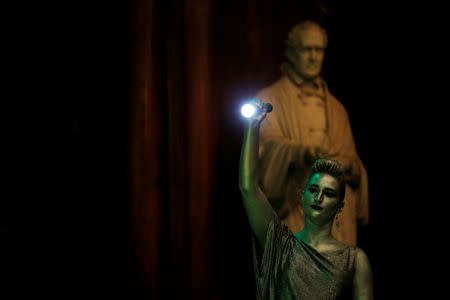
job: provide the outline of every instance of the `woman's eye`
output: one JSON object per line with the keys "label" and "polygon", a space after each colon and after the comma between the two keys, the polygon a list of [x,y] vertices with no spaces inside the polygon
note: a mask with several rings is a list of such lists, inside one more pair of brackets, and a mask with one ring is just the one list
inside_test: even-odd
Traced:
{"label": "woman's eye", "polygon": [[326,192],[326,196],[332,198],[336,197],[336,193],[332,192]]}

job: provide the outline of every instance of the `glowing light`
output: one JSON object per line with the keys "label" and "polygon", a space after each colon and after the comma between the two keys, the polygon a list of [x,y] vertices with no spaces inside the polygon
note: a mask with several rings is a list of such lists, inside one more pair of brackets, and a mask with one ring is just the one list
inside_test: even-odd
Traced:
{"label": "glowing light", "polygon": [[251,118],[256,112],[256,107],[254,105],[248,104],[246,104],[242,106],[241,110],[241,114],[246,118]]}

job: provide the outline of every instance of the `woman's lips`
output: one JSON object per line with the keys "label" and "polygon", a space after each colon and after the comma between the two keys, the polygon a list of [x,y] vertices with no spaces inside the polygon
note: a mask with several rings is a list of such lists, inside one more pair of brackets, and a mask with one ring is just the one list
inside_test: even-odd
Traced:
{"label": "woman's lips", "polygon": [[311,205],[311,207],[315,210],[321,210],[324,208],[318,205],[313,205],[315,204]]}

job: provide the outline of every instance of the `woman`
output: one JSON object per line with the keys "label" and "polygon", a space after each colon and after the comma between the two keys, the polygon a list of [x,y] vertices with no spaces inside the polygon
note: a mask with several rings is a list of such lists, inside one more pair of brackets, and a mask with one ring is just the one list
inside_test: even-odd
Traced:
{"label": "woman", "polygon": [[259,299],[372,299],[372,274],[367,256],[361,249],[345,245],[332,237],[331,232],[333,221],[344,205],[345,185],[342,168],[338,162],[324,158],[316,160],[301,196],[301,203],[304,210],[304,229],[294,234],[278,218],[258,184],[258,150],[260,125],[266,115],[261,101],[255,104],[261,108],[257,114],[248,120],[245,129],[240,162],[240,188],[248,220],[256,239],[254,252],[257,293]]}

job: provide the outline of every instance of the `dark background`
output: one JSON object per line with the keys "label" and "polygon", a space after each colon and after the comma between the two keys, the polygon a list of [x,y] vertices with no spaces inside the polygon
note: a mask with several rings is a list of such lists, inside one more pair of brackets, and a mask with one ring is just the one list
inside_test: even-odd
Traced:
{"label": "dark background", "polygon": [[[402,5],[376,1],[210,1],[209,9],[211,70],[211,105],[218,103],[213,109],[215,152],[213,196],[208,212],[209,239],[203,242],[211,245],[208,267],[212,292],[200,295],[215,299],[253,298],[253,280],[250,231],[241,206],[237,186],[237,168],[242,126],[235,111],[240,102],[277,78],[283,57],[283,43],[288,29],[300,19],[312,15],[322,19],[329,35],[329,44],[323,74],[331,90],[348,110],[358,151],[368,170],[370,189],[370,225],[360,231],[360,246],[367,252],[373,268],[376,299],[387,299],[406,295],[438,295],[439,279],[434,279],[435,271],[442,267],[439,257],[446,257],[441,230],[446,220],[440,214],[445,208],[444,149],[438,142],[445,139],[445,120],[440,81],[434,69],[443,70],[441,20],[439,7],[424,3]],[[0,210],[2,283],[14,295],[31,292],[63,299],[76,295],[117,296],[123,299],[166,298],[197,294],[189,288],[189,263],[175,264],[181,252],[170,252],[170,221],[158,222],[160,236],[152,246],[160,249],[161,262],[157,267],[158,279],[149,285],[146,273],[141,270],[143,256],[137,249],[132,210],[133,203],[131,170],[133,103],[136,23],[134,13],[144,1],[88,1],[69,4],[50,4],[22,3],[4,10],[6,85],[4,158],[6,187]],[[179,11],[194,4],[174,1],[151,1],[155,10],[159,46],[157,66],[161,79],[170,73],[170,57],[164,54],[171,49],[166,37],[185,39],[186,35],[174,33],[191,21]],[[190,64],[185,64],[177,79],[188,81]],[[163,113],[170,110],[163,93],[158,99]],[[165,201],[166,193],[161,195],[161,210],[167,212],[171,209]],[[195,256],[188,237],[183,250]],[[160,184],[168,191],[170,178]],[[164,125],[176,121],[163,117]],[[191,104],[178,103],[183,109]],[[320,7],[328,7],[325,15]],[[185,90],[178,90],[182,98]]]}

